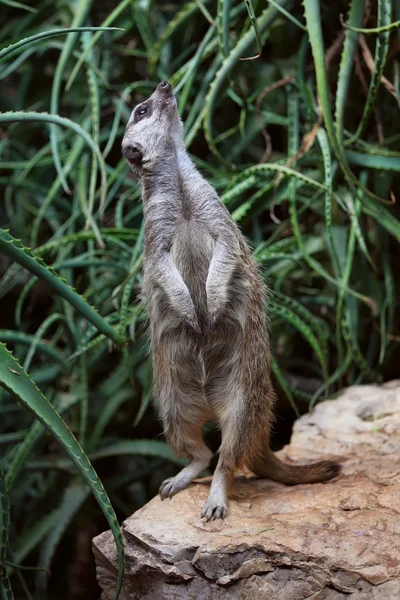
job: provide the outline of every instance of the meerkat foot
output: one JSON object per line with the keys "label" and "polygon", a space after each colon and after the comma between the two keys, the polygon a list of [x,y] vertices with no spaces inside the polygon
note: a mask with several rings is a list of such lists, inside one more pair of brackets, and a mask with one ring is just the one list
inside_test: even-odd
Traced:
{"label": "meerkat foot", "polygon": [[159,489],[159,493],[162,501],[167,497],[172,498],[175,494],[184,489],[207,468],[213,453],[203,444],[203,447],[200,446],[200,451],[199,456],[195,458],[174,477],[166,479],[161,485]]}
{"label": "meerkat foot", "polygon": [[159,494],[162,500],[168,498],[172,498],[175,494],[184,489],[190,484],[191,480],[185,478],[179,477],[179,473],[177,476],[169,478],[163,481],[159,489]]}
{"label": "meerkat foot", "polygon": [[201,514],[201,518],[204,518],[206,522],[220,518],[223,519],[227,516],[227,507],[228,503],[227,496],[229,483],[232,476],[232,467],[228,467],[223,453],[220,453],[218,463],[214,473],[209,495]]}
{"label": "meerkat foot", "polygon": [[225,519],[227,512],[227,507],[225,503],[219,503],[214,501],[213,499],[209,498],[205,504],[201,514],[201,518],[204,518],[206,522],[211,520],[215,520],[220,518]]}

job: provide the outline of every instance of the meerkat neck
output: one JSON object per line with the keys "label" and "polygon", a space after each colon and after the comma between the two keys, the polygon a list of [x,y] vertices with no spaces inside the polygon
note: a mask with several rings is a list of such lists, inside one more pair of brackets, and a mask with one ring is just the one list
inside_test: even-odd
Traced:
{"label": "meerkat neck", "polygon": [[169,152],[144,165],[140,180],[140,185],[142,192],[142,198],[145,206],[151,203],[155,198],[160,199],[162,196],[175,195],[179,184],[180,174],[180,169],[178,159],[175,152]]}
{"label": "meerkat neck", "polygon": [[151,205],[163,202],[176,204],[178,199],[185,200],[191,195],[190,191],[194,184],[198,184],[203,178],[190,158],[184,146],[180,148],[175,148],[144,167],[140,181],[140,185],[142,190],[142,197],[145,209],[150,209]]}

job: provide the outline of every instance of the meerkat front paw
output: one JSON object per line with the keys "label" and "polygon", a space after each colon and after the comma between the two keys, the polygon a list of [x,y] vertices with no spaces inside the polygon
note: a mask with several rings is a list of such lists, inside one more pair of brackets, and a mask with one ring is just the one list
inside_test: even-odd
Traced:
{"label": "meerkat front paw", "polygon": [[208,327],[210,331],[214,331],[217,327],[223,312],[224,305],[220,303],[216,302],[212,302],[208,301]]}
{"label": "meerkat front paw", "polygon": [[221,314],[221,311],[215,308],[209,308],[208,313],[209,323],[208,323],[210,331],[215,331],[216,328]]}
{"label": "meerkat front paw", "polygon": [[224,296],[220,294],[216,293],[209,289],[207,292],[207,302],[208,322],[209,328],[212,332],[215,330],[222,315],[226,304]]}
{"label": "meerkat front paw", "polygon": [[200,327],[198,317],[195,308],[194,304],[189,294],[185,299],[185,302],[181,304],[180,311],[181,315],[184,319],[185,323],[193,330],[198,333],[200,332]]}
{"label": "meerkat front paw", "polygon": [[186,317],[186,321],[187,323],[190,327],[192,329],[197,333],[200,333],[200,327],[198,319],[196,313]]}

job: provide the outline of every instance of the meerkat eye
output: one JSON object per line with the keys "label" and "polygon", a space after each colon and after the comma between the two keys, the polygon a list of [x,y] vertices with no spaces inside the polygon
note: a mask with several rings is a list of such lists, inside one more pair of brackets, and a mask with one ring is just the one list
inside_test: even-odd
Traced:
{"label": "meerkat eye", "polygon": [[138,109],[137,110],[135,114],[135,120],[137,121],[144,117],[148,112],[148,106],[143,106]]}

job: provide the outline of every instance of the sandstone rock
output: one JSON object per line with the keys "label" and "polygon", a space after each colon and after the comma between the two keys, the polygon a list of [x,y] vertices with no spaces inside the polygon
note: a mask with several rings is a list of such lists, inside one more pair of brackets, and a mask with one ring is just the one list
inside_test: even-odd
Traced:
{"label": "sandstone rock", "polygon": [[[304,462],[322,458],[335,458],[342,462],[343,472],[337,479],[327,483],[289,487],[249,476],[239,476],[234,482],[230,497],[229,515],[226,520],[204,523],[199,516],[208,493],[210,479],[203,479],[170,500],[155,498],[123,523],[122,529],[125,542],[126,570],[121,600],[198,600],[337,600],[343,598],[354,600],[399,600],[400,594],[400,383],[398,379],[382,386],[366,385],[349,388],[337,399],[323,402],[296,422],[290,444],[279,453],[284,460]],[[108,531],[93,539],[98,581],[102,589],[102,600],[111,600],[115,589],[117,560],[112,534]]]}

